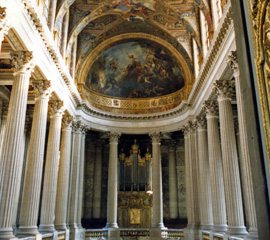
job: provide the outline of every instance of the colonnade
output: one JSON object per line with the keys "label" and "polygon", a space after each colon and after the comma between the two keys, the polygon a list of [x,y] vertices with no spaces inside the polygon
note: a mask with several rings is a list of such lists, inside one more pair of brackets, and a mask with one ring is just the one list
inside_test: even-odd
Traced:
{"label": "colonnade", "polygon": [[[189,121],[183,128],[185,136],[186,165],[187,201],[188,229],[185,230],[187,239],[199,239],[200,229],[202,230],[225,233],[230,236],[247,235],[246,239],[258,239],[257,226],[252,182],[249,155],[247,149],[247,134],[244,121],[244,105],[240,94],[239,73],[237,61],[236,52],[232,52],[229,58],[229,63],[233,71],[234,80],[217,80],[212,87],[217,99],[206,100],[203,105],[202,114],[194,119]],[[237,152],[237,147],[232,106],[232,101],[234,86],[236,90],[237,107],[239,126],[240,153]],[[245,226],[243,203],[245,201],[245,216],[249,229],[248,233]],[[241,166],[244,181],[241,183],[239,165]],[[241,184],[243,191],[244,201],[242,199],[242,195]]]}

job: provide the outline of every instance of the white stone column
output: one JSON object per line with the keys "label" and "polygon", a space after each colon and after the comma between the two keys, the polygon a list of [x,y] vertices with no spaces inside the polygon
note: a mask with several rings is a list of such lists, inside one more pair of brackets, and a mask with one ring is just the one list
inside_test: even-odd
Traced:
{"label": "white stone column", "polygon": [[197,131],[197,125],[196,120],[192,121],[189,121],[190,134],[189,141],[189,158],[190,162],[189,166],[190,196],[191,212],[193,220],[192,224],[193,234],[194,239],[197,239],[199,236],[199,230],[201,222],[200,198],[199,191],[200,187],[199,180],[200,179],[199,172],[198,160]]}
{"label": "white stone column", "polygon": [[237,60],[236,52],[232,52],[229,58],[229,62],[228,62],[234,73],[236,91],[237,107],[238,116],[239,136],[240,144],[239,149],[240,167],[242,175],[242,179],[245,208],[246,219],[249,226],[247,239],[258,239],[257,219],[256,216],[255,203],[254,194],[253,187],[254,189],[251,170],[251,166],[250,162],[251,162],[250,156],[248,148],[248,135],[247,130],[246,123],[245,119],[247,118],[246,114],[245,109],[248,108],[242,98],[242,93],[241,89],[239,68]]}
{"label": "white stone column", "polygon": [[11,55],[14,68],[14,78],[9,105],[6,129],[3,138],[3,143],[0,160],[0,213],[0,239],[5,239],[14,238],[12,226],[15,212],[15,205],[17,188],[20,188],[19,183],[20,169],[22,158],[21,159],[22,147],[20,144],[23,140],[25,119],[26,114],[27,100],[30,76],[34,66],[33,63],[33,56],[31,52],[13,52]]}
{"label": "white stone column", "polygon": [[58,175],[57,192],[56,198],[55,219],[55,226],[57,230],[62,231],[67,231],[67,210],[69,183],[70,162],[71,158],[71,141],[72,129],[71,125],[72,123],[73,117],[66,113],[63,117],[62,122],[62,132],[61,139],[60,156],[59,171]]}
{"label": "white stone column", "polygon": [[7,22],[7,12],[5,7],[0,7],[0,53],[2,49],[1,46],[2,48],[2,43],[6,34],[7,34],[10,27],[9,26]]}
{"label": "white stone column", "polygon": [[211,230],[213,225],[212,208],[212,200],[211,195],[210,178],[209,159],[207,139],[207,123],[204,115],[199,117],[197,117],[197,121],[198,129],[197,127],[198,135],[198,152],[200,184],[200,188],[201,210],[201,228],[204,230]]}
{"label": "white stone column", "polygon": [[74,121],[73,124],[73,133],[72,150],[72,154],[70,168],[71,166],[70,173],[70,186],[69,190],[70,194],[69,205],[69,209],[68,218],[69,216],[70,238],[72,240],[76,240],[81,238],[80,235],[80,226],[78,226],[78,222],[79,200],[79,194],[80,188],[79,184],[80,180],[80,170],[82,142],[82,131],[84,126],[82,125],[80,121]]}
{"label": "white stone column", "polygon": [[102,143],[99,141],[96,145],[96,149],[95,168],[94,173],[93,200],[93,218],[95,219],[99,219],[101,216],[101,196],[102,178]]}
{"label": "white stone column", "polygon": [[161,162],[160,141],[160,133],[153,133],[149,135],[152,139],[152,174],[153,194],[153,220],[152,227],[155,228],[164,228],[163,219],[163,203],[162,182],[162,175]]}
{"label": "white stone column", "polygon": [[120,136],[120,134],[119,133],[111,132],[110,135],[110,150],[109,157],[108,178],[108,188],[107,209],[107,221],[106,228],[118,228],[117,217],[117,206],[118,194],[117,190],[118,184],[117,170],[118,160],[118,140]]}
{"label": "white stone column", "polygon": [[82,228],[81,222],[82,218],[83,211],[84,187],[85,168],[85,139],[86,131],[88,130],[86,126],[84,125],[82,129],[81,140],[81,148],[80,153],[81,151],[80,163],[79,184],[78,201],[78,205],[77,222],[77,226],[80,228]]}
{"label": "white stone column", "polygon": [[23,193],[19,230],[17,234],[20,236],[34,236],[38,234],[37,225],[38,216],[40,199],[41,183],[42,179],[42,173],[44,158],[44,153],[45,139],[47,119],[47,113],[50,90],[50,81],[44,80],[39,81],[34,81],[33,86],[36,92],[35,105],[32,124],[28,155],[25,178],[25,181]]}
{"label": "white stone column", "polygon": [[0,129],[0,153],[2,152],[3,140],[4,134],[6,129],[7,121],[8,106],[8,102],[4,102],[2,106],[1,122]]}
{"label": "white stone column", "polygon": [[175,153],[175,144],[176,143],[172,142],[169,145],[169,195],[170,213],[170,218],[172,219],[176,219],[178,216],[178,211],[177,192],[177,185],[176,172]]}
{"label": "white stone column", "polygon": [[243,207],[242,202],[241,187],[239,171],[238,160],[236,145],[235,132],[233,122],[233,118],[231,102],[231,92],[233,84],[233,81],[219,80],[215,82],[214,88],[218,97],[220,123],[221,141],[223,164],[224,178],[225,190],[226,202],[228,221],[228,226],[227,235],[246,235],[247,233],[244,224]]}
{"label": "white stone column", "polygon": [[42,197],[40,222],[39,231],[42,233],[55,232],[54,221],[56,200],[57,182],[58,176],[59,154],[60,144],[61,126],[63,111],[63,101],[57,100],[52,100],[49,102],[50,112],[50,123],[48,141],[46,157],[44,176]]}
{"label": "white stone column", "polygon": [[221,151],[220,137],[219,133],[218,120],[218,110],[217,101],[208,100],[204,104],[204,109],[206,113],[207,122],[208,142],[209,161],[210,173],[211,192],[212,200],[213,222],[213,232],[227,232],[227,223],[226,210],[225,197],[223,175],[223,171]]}

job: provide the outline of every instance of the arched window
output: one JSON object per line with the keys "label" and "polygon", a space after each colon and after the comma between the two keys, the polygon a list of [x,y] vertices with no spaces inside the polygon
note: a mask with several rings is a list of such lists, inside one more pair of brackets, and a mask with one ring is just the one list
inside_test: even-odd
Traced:
{"label": "arched window", "polygon": [[203,53],[204,59],[206,55],[210,44],[209,37],[209,31],[207,22],[205,17],[202,11],[200,9],[200,14],[201,30],[201,37],[202,43]]}
{"label": "arched window", "polygon": [[196,79],[199,73],[200,68],[199,59],[199,51],[198,46],[195,40],[194,39],[193,37],[193,53],[194,65],[195,77]]}

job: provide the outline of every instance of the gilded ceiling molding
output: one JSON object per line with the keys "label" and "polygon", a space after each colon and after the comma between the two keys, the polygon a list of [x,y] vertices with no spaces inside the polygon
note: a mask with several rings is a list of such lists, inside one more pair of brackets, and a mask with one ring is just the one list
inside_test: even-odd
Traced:
{"label": "gilded ceiling molding", "polygon": [[270,102],[270,88],[269,84],[270,80],[270,33],[270,4],[269,0],[257,0],[253,1],[249,0],[249,11],[251,18],[251,25],[253,36],[254,45],[255,53],[255,62],[257,73],[258,84],[259,88],[260,102],[262,108],[263,122],[265,138],[269,162],[270,164],[270,110],[269,106]]}

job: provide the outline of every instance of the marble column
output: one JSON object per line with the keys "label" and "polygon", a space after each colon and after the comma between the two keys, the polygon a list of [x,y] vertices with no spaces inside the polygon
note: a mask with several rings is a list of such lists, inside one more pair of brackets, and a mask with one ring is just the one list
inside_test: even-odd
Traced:
{"label": "marble column", "polygon": [[102,142],[99,141],[96,146],[96,152],[94,176],[94,183],[93,190],[94,188],[93,195],[93,218],[95,219],[99,219],[101,216],[101,196],[102,178]]}
{"label": "marble column", "polygon": [[55,208],[56,202],[57,180],[58,176],[59,154],[60,144],[61,126],[63,111],[63,101],[57,100],[52,100],[49,102],[50,112],[50,123],[48,141],[46,157],[44,176],[42,197],[41,210],[40,222],[39,231],[42,233],[55,232],[54,222]]}
{"label": "marble column", "polygon": [[211,230],[213,225],[212,204],[211,191],[210,182],[210,178],[209,159],[207,139],[207,124],[205,116],[199,116],[201,117],[197,117],[197,121],[198,129],[197,127],[198,135],[198,152],[200,184],[200,188],[201,210],[201,228],[204,230]]}
{"label": "marble column", "polygon": [[118,180],[117,172],[118,166],[118,140],[120,136],[119,133],[111,132],[110,135],[110,149],[109,156],[108,177],[108,188],[107,209],[107,221],[106,228],[118,228],[117,219],[117,208],[118,192],[117,194]]}
{"label": "marble column", "polygon": [[237,105],[239,133],[239,143],[240,141],[239,149],[240,167],[242,175],[242,182],[245,207],[246,220],[249,226],[247,239],[258,239],[257,219],[256,215],[254,193],[253,189],[254,189],[251,170],[251,163],[250,165],[251,160],[248,148],[248,134],[245,120],[248,116],[245,110],[248,107],[245,102],[242,98],[242,94],[240,80],[239,66],[238,65],[236,52],[232,52],[229,57],[228,62],[230,66],[233,71],[233,73],[235,80],[236,93]]}
{"label": "marble column", "polygon": [[163,219],[163,203],[162,182],[162,175],[161,162],[160,141],[160,133],[153,133],[149,135],[152,139],[152,174],[153,194],[153,222],[152,227],[155,228],[164,228]]}
{"label": "marble column", "polygon": [[47,119],[47,113],[50,90],[50,81],[44,80],[39,81],[33,81],[33,86],[35,90],[36,97],[35,98],[35,105],[32,123],[31,133],[29,147],[29,152],[28,156],[26,169],[24,190],[22,201],[21,213],[20,220],[20,226],[19,230],[17,234],[20,236],[34,236],[38,234],[37,225],[40,197],[43,164],[44,158],[44,153],[45,139]]}
{"label": "marble column", "polygon": [[0,129],[0,153],[2,152],[3,140],[4,134],[6,129],[7,121],[8,106],[8,102],[4,102],[2,106],[1,122]]}
{"label": "marble column", "polygon": [[79,199],[79,193],[80,185],[79,187],[80,177],[80,172],[81,154],[82,136],[83,124],[79,121],[74,121],[73,124],[73,131],[72,154],[71,161],[70,168],[71,166],[70,173],[70,186],[69,190],[70,194],[69,205],[69,220],[70,234],[70,238],[75,240],[80,239],[80,230],[78,224]]}
{"label": "marble column", "polygon": [[190,229],[193,227],[194,223],[194,218],[192,212],[191,196],[191,192],[190,169],[190,157],[189,153],[190,133],[190,128],[188,124],[184,125],[186,126],[183,126],[182,130],[184,134],[184,138],[185,154],[185,175],[186,195],[186,202],[187,218],[188,222],[187,227],[185,230],[185,235],[187,239],[186,233],[187,234],[189,234],[189,230],[187,229]]}
{"label": "marble column", "polygon": [[55,226],[57,230],[62,231],[67,231],[67,205],[68,201],[69,179],[70,166],[71,152],[71,141],[72,129],[71,125],[74,118],[67,113],[64,113],[62,121],[62,133],[61,138],[60,155],[60,159],[58,175],[57,190],[56,198],[55,219]]}
{"label": "marble column", "polygon": [[83,206],[84,190],[84,186],[85,168],[84,170],[85,162],[85,139],[86,131],[88,130],[86,126],[84,125],[82,129],[81,140],[81,151],[80,149],[81,154],[80,158],[79,183],[78,202],[77,222],[77,224],[78,228],[82,228],[81,222],[82,218]]}
{"label": "marble column", "polygon": [[206,113],[207,122],[208,144],[209,161],[211,190],[212,203],[213,219],[213,232],[227,232],[227,225],[226,208],[224,187],[223,172],[221,149],[219,130],[218,121],[218,108],[217,101],[208,100],[204,102],[204,110]]}
{"label": "marble column", "polygon": [[199,235],[199,230],[201,222],[200,196],[199,193],[200,186],[199,181],[199,173],[198,158],[197,133],[197,124],[196,120],[192,121],[189,121],[190,134],[189,141],[189,158],[190,162],[189,167],[189,171],[190,191],[190,195],[191,213],[193,218],[192,227],[194,231],[194,239],[197,239]]}
{"label": "marble column", "polygon": [[22,151],[22,147],[20,143],[23,141],[25,120],[26,112],[29,81],[32,71],[34,67],[33,62],[33,56],[31,52],[13,52],[11,53],[13,68],[14,66],[14,78],[9,105],[6,129],[3,138],[3,144],[0,159],[0,213],[1,211],[0,220],[0,239],[5,239],[14,238],[12,226],[15,212],[15,205],[17,188],[20,188],[18,176],[20,175],[20,167],[22,159],[21,157]]}
{"label": "marble column", "polygon": [[242,200],[241,187],[239,171],[237,151],[236,145],[235,132],[233,122],[233,116],[232,112],[231,99],[232,87],[234,83],[233,81],[221,80],[217,80],[214,85],[214,89],[218,97],[220,122],[221,142],[223,163],[224,179],[226,202],[228,221],[228,226],[227,235],[246,235],[247,233],[246,229],[244,225],[244,220]]}
{"label": "marble column", "polygon": [[176,172],[175,153],[175,144],[172,140],[169,145],[169,195],[170,213],[170,218],[172,219],[176,219],[178,216],[178,211],[177,192],[177,185]]}
{"label": "marble column", "polygon": [[9,27],[8,23],[7,22],[7,15],[6,8],[4,7],[0,7],[0,53],[1,51],[2,43],[6,34],[8,33]]}

